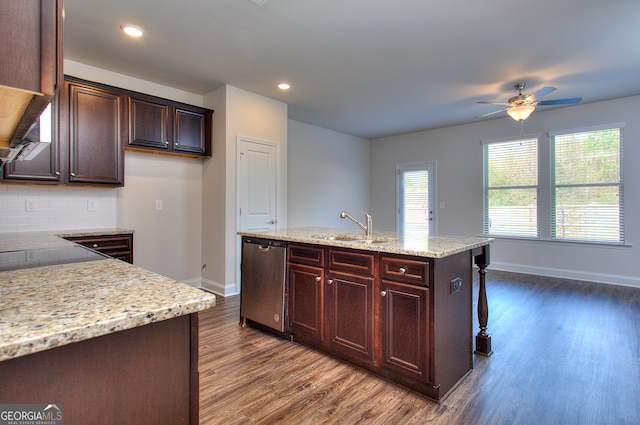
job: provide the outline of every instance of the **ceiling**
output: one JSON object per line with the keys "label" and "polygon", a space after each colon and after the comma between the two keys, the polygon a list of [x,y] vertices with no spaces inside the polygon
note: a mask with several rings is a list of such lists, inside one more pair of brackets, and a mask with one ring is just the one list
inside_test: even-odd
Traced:
{"label": "ceiling", "polygon": [[[512,85],[526,81],[528,94],[548,85],[559,89],[543,99],[582,97],[585,103],[640,94],[640,1],[636,0],[383,0],[268,0],[261,7],[247,0],[66,0],[64,56],[71,60],[202,95],[226,84],[288,103],[289,118],[366,139],[472,122],[478,116],[501,108],[494,105],[477,105],[478,101],[504,102],[516,93]],[[146,30],[143,39],[127,39],[118,29],[122,23],[133,23]],[[284,93],[275,86],[285,80],[292,88]],[[511,119],[504,112],[484,119]]]}

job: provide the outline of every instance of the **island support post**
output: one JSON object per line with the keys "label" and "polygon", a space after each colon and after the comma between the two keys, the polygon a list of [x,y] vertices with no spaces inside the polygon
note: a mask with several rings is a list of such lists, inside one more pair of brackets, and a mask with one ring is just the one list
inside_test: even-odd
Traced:
{"label": "island support post", "polygon": [[478,307],[477,307],[479,326],[480,330],[476,336],[476,346],[475,353],[488,357],[493,354],[491,346],[491,335],[487,333],[488,315],[488,305],[486,289],[486,268],[490,262],[490,249],[489,245],[484,245],[473,252],[475,264],[479,269],[479,284]]}

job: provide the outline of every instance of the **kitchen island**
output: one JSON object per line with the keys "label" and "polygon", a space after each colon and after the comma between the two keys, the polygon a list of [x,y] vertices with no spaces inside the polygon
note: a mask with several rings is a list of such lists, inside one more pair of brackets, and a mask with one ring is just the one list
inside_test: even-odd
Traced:
{"label": "kitchen island", "polygon": [[257,239],[287,242],[285,294],[286,300],[285,327],[296,341],[371,371],[385,378],[413,389],[434,400],[441,402],[473,368],[472,309],[472,264],[479,266],[480,278],[478,308],[480,331],[476,337],[476,353],[491,355],[491,341],[487,331],[488,312],[485,285],[485,274],[489,259],[490,238],[454,236],[400,235],[393,233],[380,233],[369,235],[337,229],[307,227],[261,232],[240,232],[244,242]]}
{"label": "kitchen island", "polygon": [[[70,423],[95,423],[198,424],[198,331],[197,312],[215,305],[215,296],[124,262],[94,252],[97,256],[78,262],[32,267],[19,265],[15,270],[0,271],[0,404],[50,403],[64,406],[64,420]],[[0,234],[0,253],[5,254],[2,258],[52,258],[62,249],[76,248],[89,251],[50,232]]]}

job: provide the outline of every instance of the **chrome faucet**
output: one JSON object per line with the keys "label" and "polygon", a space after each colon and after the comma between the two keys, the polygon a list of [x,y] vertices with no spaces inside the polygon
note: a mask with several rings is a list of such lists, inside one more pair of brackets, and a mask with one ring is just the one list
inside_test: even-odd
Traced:
{"label": "chrome faucet", "polygon": [[366,225],[363,224],[350,215],[344,211],[343,210],[340,214],[340,218],[347,218],[354,222],[356,224],[365,232],[367,238],[372,236],[372,217],[370,214],[364,213],[366,217]]}

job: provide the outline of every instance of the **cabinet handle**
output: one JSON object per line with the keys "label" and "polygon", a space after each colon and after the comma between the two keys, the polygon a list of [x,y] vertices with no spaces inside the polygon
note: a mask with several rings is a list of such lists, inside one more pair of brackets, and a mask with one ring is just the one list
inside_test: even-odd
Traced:
{"label": "cabinet handle", "polygon": [[317,276],[316,275],[315,280],[316,282],[320,282],[321,281],[321,277]]}
{"label": "cabinet handle", "polygon": [[72,172],[69,174],[73,177],[77,176],[76,175],[76,174]]}
{"label": "cabinet handle", "polygon": [[333,279],[328,279],[327,283],[330,285],[333,283]]}
{"label": "cabinet handle", "polygon": [[91,246],[94,248],[98,248],[99,245],[96,243],[95,243]]}
{"label": "cabinet handle", "polygon": [[384,290],[380,292],[380,295],[383,297],[387,296],[386,295],[386,290],[385,292]]}
{"label": "cabinet handle", "polygon": [[60,176],[60,172],[58,171],[56,171],[55,174],[56,176]]}
{"label": "cabinet handle", "polygon": [[401,274],[405,274],[406,272],[406,268],[402,267],[399,269],[399,271]]}

